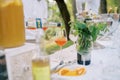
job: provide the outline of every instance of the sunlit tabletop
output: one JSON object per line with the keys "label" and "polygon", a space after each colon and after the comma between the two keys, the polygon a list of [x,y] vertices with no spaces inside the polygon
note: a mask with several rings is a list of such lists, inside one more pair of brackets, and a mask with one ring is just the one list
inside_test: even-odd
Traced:
{"label": "sunlit tabletop", "polygon": [[[52,79],[53,80],[116,80],[120,79],[120,53],[119,55],[120,49],[118,48],[114,48],[110,47],[113,43],[111,41],[107,41],[108,40],[104,41],[97,41],[99,44],[104,45],[104,48],[100,48],[96,49],[94,48],[91,52],[91,64],[87,66],[83,66],[85,67],[87,71],[85,75],[77,76],[78,77],[73,77],[69,76],[69,77],[59,75],[56,73],[51,75]],[[75,45],[73,45],[67,48],[62,51],[64,53],[60,54],[59,55],[59,51],[54,54],[51,55],[51,68],[52,68],[58,64],[59,62],[59,61],[57,62],[58,55],[59,56],[63,56],[64,61],[71,61],[75,60],[77,56],[76,57],[77,53],[75,49]],[[73,64],[68,66],[64,66],[70,68],[80,67],[82,66],[76,63]]]}

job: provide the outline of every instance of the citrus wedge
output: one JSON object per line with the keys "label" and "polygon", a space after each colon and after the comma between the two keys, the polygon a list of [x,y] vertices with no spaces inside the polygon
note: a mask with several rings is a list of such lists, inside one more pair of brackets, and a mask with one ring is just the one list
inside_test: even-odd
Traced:
{"label": "citrus wedge", "polygon": [[83,68],[76,68],[76,71],[78,75],[84,75],[86,72],[86,68],[82,67]]}
{"label": "citrus wedge", "polygon": [[59,70],[58,73],[60,75],[64,75],[69,72],[70,72],[70,69],[66,68],[63,68]]}

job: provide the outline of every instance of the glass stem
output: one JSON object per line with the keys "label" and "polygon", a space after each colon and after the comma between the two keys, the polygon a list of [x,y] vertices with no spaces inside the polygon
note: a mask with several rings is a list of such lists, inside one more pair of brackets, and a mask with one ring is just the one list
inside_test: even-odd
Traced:
{"label": "glass stem", "polygon": [[62,51],[62,46],[60,46],[60,50]]}
{"label": "glass stem", "polygon": [[75,47],[74,45],[75,49],[76,51],[76,41],[74,41],[74,42]]}
{"label": "glass stem", "polygon": [[59,60],[63,59],[61,58],[62,52],[62,46],[60,46],[60,53]]}

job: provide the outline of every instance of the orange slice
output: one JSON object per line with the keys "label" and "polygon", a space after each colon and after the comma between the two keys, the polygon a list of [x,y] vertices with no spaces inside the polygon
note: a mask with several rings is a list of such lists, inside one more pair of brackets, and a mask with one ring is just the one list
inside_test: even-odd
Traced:
{"label": "orange slice", "polygon": [[67,68],[63,68],[59,70],[58,73],[60,75],[64,75],[69,72],[71,71]]}
{"label": "orange slice", "polygon": [[73,70],[71,70],[68,68],[63,68],[58,71],[58,74],[62,76],[77,76],[84,75],[86,72],[86,68],[82,67],[78,68],[77,68]]}
{"label": "orange slice", "polygon": [[81,68],[77,68],[76,71],[78,75],[84,75],[86,73],[86,69],[83,67]]}
{"label": "orange slice", "polygon": [[64,76],[78,76],[77,72],[75,70],[71,70],[73,71],[70,71],[64,74]]}

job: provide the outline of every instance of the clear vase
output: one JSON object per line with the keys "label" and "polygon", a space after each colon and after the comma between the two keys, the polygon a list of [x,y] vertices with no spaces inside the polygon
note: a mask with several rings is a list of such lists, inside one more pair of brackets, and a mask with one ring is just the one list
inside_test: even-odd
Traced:
{"label": "clear vase", "polygon": [[91,62],[91,51],[93,48],[93,42],[91,36],[87,36],[83,35],[81,36],[80,34],[76,44],[77,54],[77,63],[83,65],[89,65]]}
{"label": "clear vase", "polygon": [[91,61],[91,50],[87,51],[87,50],[84,52],[77,52],[77,63],[83,65],[90,65]]}

